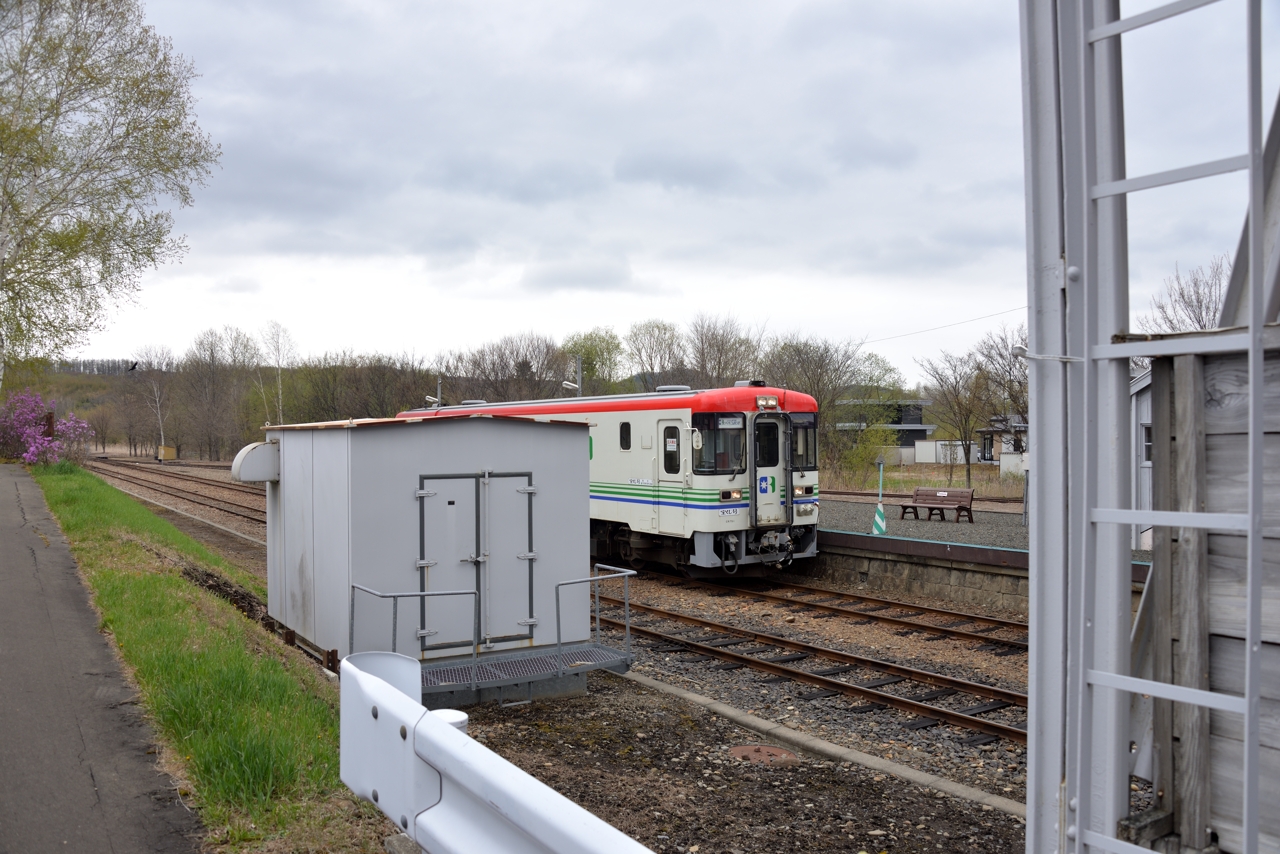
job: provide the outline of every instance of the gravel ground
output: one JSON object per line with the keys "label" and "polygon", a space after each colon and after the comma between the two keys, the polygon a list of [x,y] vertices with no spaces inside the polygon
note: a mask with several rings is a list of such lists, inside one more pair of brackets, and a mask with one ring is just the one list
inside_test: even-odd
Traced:
{"label": "gravel ground", "polygon": [[800,757],[797,765],[767,767],[736,760],[728,754],[731,747],[759,744],[759,736],[685,702],[604,672],[589,676],[589,695],[507,708],[491,705],[471,709],[470,734],[510,761],[656,851],[695,854],[766,854],[783,851],[900,852],[1019,852],[1024,846],[1024,823],[1018,818],[854,766]]}
{"label": "gravel ground", "polygon": [[[973,512],[974,522],[954,522],[954,511],[949,511],[947,522],[900,519],[899,503],[885,501],[886,531],[887,536],[1025,550],[1029,548],[1029,527],[1023,526],[1021,514],[977,510]],[[865,533],[871,533],[876,504],[841,499],[824,496],[821,503],[819,527],[828,529]],[[1133,560],[1150,562],[1152,552],[1134,549]]]}
{"label": "gravel ground", "polygon": [[[633,642],[636,672],[685,688],[835,743],[904,764],[1018,801],[1025,797],[1025,747],[1002,740],[986,745],[964,744],[975,732],[943,724],[913,731],[905,726],[919,718],[890,709],[866,710],[864,702],[844,695],[806,701],[799,696],[815,691],[815,687],[794,682],[772,683],[759,671],[718,669],[719,660],[698,661],[690,654],[661,649],[665,644],[645,639]],[[843,618],[819,619],[801,612],[763,611],[738,599],[716,600],[690,593],[682,607],[678,592],[658,591],[667,609],[833,649],[1017,691],[1025,691],[1026,656],[1000,656],[974,650],[973,642],[925,641],[926,635],[901,636],[877,625],[860,626]],[[1026,709],[1011,707],[982,716],[986,719],[1013,725],[1025,725]],[[964,693],[930,701],[956,711],[985,701]],[[917,683],[903,682],[880,689],[905,697],[931,689]],[[831,677],[854,683],[876,679],[884,674],[861,669]],[[815,658],[789,666],[816,671],[832,664]],[[657,601],[639,581],[635,601]],[[622,644],[621,632],[609,632],[610,645]],[[662,631],[675,626],[656,622],[651,628]]]}

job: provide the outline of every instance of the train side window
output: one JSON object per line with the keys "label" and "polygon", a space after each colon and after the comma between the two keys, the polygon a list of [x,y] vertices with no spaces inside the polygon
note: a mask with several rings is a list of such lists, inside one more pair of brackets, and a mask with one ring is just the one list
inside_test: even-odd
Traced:
{"label": "train side window", "polygon": [[631,449],[631,426],[630,422],[621,422],[620,426],[619,435],[620,449],[625,451]]}
{"label": "train side window", "polygon": [[664,471],[668,474],[679,474],[681,470],[681,463],[679,433],[679,428],[675,426],[664,427],[663,436],[663,451]]}

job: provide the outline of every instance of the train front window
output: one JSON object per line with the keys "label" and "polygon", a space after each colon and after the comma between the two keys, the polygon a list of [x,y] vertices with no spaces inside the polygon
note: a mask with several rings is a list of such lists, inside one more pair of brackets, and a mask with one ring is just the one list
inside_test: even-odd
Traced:
{"label": "train front window", "polygon": [[701,433],[702,447],[694,451],[694,471],[698,474],[736,474],[745,471],[745,416],[741,413],[694,413],[691,425]]}
{"label": "train front window", "polygon": [[793,470],[814,470],[818,469],[816,415],[811,413],[791,414],[792,428],[792,458],[791,465]]}

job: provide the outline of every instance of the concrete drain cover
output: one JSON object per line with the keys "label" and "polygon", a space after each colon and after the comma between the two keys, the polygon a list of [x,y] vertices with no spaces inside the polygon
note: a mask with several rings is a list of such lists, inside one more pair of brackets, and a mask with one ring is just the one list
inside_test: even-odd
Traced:
{"label": "concrete drain cover", "polygon": [[758,764],[769,765],[800,765],[800,760],[797,754],[791,751],[780,747],[769,745],[742,745],[730,749],[728,753],[735,758]]}

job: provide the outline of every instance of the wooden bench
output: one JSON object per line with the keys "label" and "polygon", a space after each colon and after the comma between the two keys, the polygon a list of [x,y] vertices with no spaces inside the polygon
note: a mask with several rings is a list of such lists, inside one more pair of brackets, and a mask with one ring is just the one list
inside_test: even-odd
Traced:
{"label": "wooden bench", "polygon": [[913,496],[911,502],[900,505],[901,509],[900,519],[904,519],[909,510],[915,519],[919,520],[918,509],[927,509],[926,520],[931,520],[936,512],[941,520],[945,521],[945,511],[953,508],[956,512],[956,523],[960,522],[962,517],[967,517],[971,524],[973,520],[971,507],[974,493],[974,489],[941,489],[917,487],[913,490]]}

